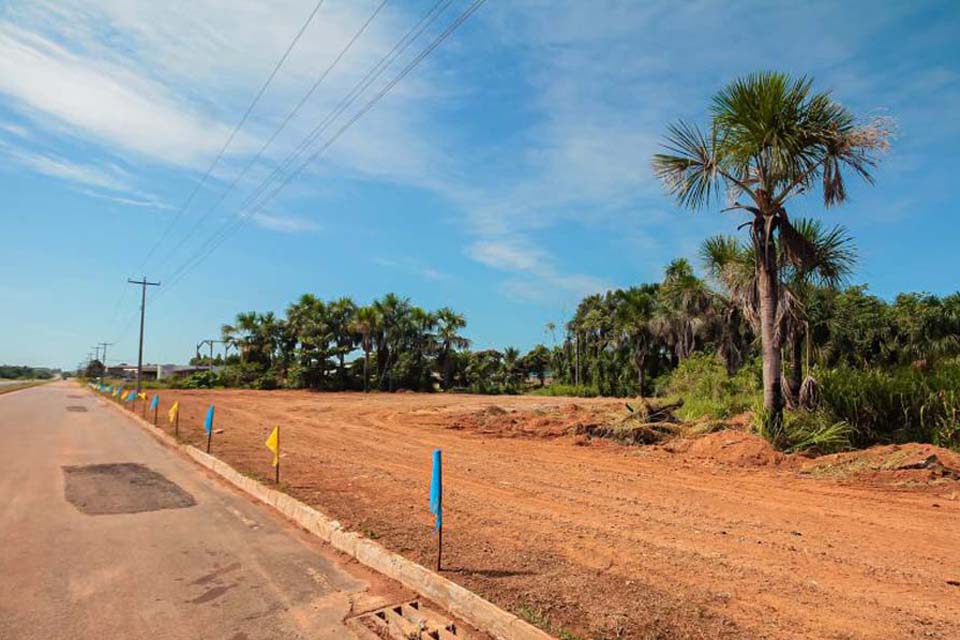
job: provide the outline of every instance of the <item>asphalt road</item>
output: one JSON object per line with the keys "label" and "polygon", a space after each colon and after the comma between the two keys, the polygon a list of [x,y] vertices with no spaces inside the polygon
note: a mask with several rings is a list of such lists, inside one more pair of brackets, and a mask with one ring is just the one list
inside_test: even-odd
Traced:
{"label": "asphalt road", "polygon": [[68,382],[58,382],[0,396],[0,640],[125,639],[255,640],[279,638],[354,639],[342,622],[353,610],[388,604],[409,596],[394,584],[342,559],[325,546],[153,440],[142,429],[103,405],[105,401]]}

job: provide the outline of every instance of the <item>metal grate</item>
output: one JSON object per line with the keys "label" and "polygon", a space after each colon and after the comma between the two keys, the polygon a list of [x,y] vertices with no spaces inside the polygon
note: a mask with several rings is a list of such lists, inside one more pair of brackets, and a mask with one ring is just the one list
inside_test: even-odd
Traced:
{"label": "metal grate", "polygon": [[356,616],[348,620],[348,624],[357,635],[364,640],[474,640],[472,636],[465,634],[457,625],[440,614],[427,608],[417,601],[412,601],[389,606]]}

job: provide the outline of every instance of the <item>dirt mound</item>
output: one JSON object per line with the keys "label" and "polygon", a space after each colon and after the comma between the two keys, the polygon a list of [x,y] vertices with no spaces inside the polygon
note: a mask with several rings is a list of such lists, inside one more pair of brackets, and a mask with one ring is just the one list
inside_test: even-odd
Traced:
{"label": "dirt mound", "polygon": [[801,472],[820,477],[827,477],[843,480],[855,480],[860,483],[909,486],[939,484],[943,481],[960,480],[960,455],[950,450],[927,444],[908,443],[910,444],[876,446],[863,450],[830,455],[815,459],[803,465]]}
{"label": "dirt mound", "polygon": [[526,409],[507,410],[495,405],[488,406],[477,410],[451,415],[446,425],[448,429],[470,431],[487,436],[509,438],[521,437],[536,438],[556,438],[579,433],[585,433],[585,429],[596,428],[611,421],[611,410],[600,407],[585,407],[575,404],[544,405]]}
{"label": "dirt mound", "polygon": [[722,464],[746,467],[769,466],[782,464],[788,457],[777,451],[764,439],[754,434],[740,431],[726,430],[712,433],[697,438],[676,440],[664,446],[665,450],[675,453],[681,453],[689,457],[708,460]]}

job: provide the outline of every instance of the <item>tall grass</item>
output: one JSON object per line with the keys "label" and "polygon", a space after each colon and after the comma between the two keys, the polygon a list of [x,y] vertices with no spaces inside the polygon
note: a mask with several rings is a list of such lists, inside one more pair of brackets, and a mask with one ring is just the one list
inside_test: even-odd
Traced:
{"label": "tall grass", "polygon": [[942,361],[928,371],[905,367],[889,370],[840,368],[820,372],[818,376],[821,386],[822,407],[836,418],[850,424],[856,431],[855,444],[859,446],[881,443],[925,442],[952,448],[960,448],[960,361]]}

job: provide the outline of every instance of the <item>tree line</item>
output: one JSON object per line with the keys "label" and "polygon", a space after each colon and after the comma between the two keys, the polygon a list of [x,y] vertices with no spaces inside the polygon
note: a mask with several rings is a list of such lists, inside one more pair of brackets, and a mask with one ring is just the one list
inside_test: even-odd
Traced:
{"label": "tree line", "polygon": [[219,375],[219,382],[230,385],[274,388],[282,386],[323,390],[368,390],[392,391],[400,389],[423,391],[453,389],[492,390],[488,385],[518,386],[521,370],[518,350],[470,352],[470,341],[462,334],[467,324],[464,316],[448,307],[428,311],[393,293],[389,293],[367,305],[359,305],[347,297],[326,301],[307,293],[287,307],[283,319],[272,313],[247,312],[238,314],[233,323],[223,325],[221,334],[228,351],[233,349]]}

